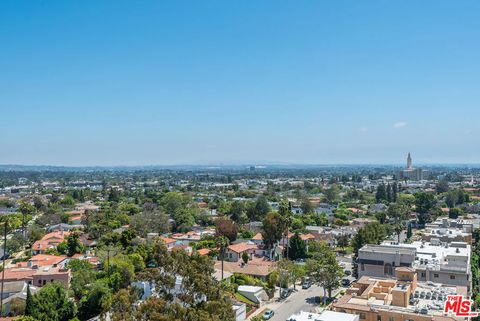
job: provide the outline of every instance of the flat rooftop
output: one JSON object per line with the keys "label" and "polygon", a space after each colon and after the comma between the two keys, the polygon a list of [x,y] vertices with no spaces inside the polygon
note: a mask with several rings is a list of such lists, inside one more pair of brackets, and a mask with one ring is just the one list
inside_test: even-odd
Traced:
{"label": "flat rooftop", "polygon": [[359,321],[359,316],[351,314],[332,311],[323,311],[321,314],[310,312],[301,311],[291,315],[286,321]]}
{"label": "flat rooftop", "polygon": [[364,246],[358,251],[363,252],[371,252],[394,254],[398,253],[403,254],[411,254],[411,255],[415,254],[415,250],[410,247],[405,247],[397,245],[387,244],[375,245],[369,244]]}
{"label": "flat rooftop", "polygon": [[456,242],[444,243],[436,241],[430,241],[432,242],[418,241],[408,244],[404,243],[400,244],[392,244],[386,241],[380,245],[367,245],[359,251],[386,253],[408,253],[408,251],[414,251],[415,255],[415,260],[413,263],[413,267],[417,268],[428,267],[435,270],[442,269],[462,272],[466,272],[470,265],[470,257],[471,249],[470,245],[465,242]]}
{"label": "flat rooftop", "polygon": [[[362,277],[356,284],[354,283],[350,288],[353,292],[348,292],[333,306],[340,309],[344,308],[359,311],[382,310],[394,311],[400,313],[423,314],[421,315],[439,316],[443,316],[443,307],[448,295],[454,295],[458,294],[467,296],[467,288],[460,286],[446,286],[442,284],[430,282],[417,282],[417,286],[408,299],[408,306],[403,306],[392,305],[393,296],[392,291],[402,291],[413,284],[411,282],[399,281],[393,279],[389,279],[369,277]],[[385,281],[394,282],[390,288]],[[362,293],[358,293],[356,289],[361,289]],[[351,294],[357,292],[357,295]],[[359,288],[358,285],[363,286]]]}

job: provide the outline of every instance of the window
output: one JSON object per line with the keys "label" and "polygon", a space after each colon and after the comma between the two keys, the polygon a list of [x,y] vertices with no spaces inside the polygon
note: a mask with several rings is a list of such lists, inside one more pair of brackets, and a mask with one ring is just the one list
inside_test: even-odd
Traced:
{"label": "window", "polygon": [[421,277],[426,277],[426,273],[425,272],[421,272]]}
{"label": "window", "polygon": [[394,317],[392,316],[390,316],[389,319],[389,321],[394,321]]}
{"label": "window", "polygon": [[434,276],[434,278],[438,278],[439,276],[440,275],[435,273]]}
{"label": "window", "polygon": [[361,271],[364,271],[365,269],[364,263],[361,263]]}
{"label": "window", "polygon": [[450,280],[455,280],[455,275],[450,275]]}
{"label": "window", "polygon": [[359,319],[363,320],[367,318],[366,317],[365,313],[359,313]]}
{"label": "window", "polygon": [[392,265],[388,263],[386,265],[385,263],[384,270],[384,274],[387,275],[392,275],[393,273]]}
{"label": "window", "polygon": [[377,321],[382,321],[382,319],[380,315],[377,316]]}

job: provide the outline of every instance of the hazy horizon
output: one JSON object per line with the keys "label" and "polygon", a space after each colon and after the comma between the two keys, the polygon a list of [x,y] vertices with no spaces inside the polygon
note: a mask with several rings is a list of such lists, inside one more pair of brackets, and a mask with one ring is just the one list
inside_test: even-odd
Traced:
{"label": "hazy horizon", "polygon": [[[6,167],[10,166],[15,167],[32,167],[83,168],[146,168],[153,167],[151,168],[188,167],[244,167],[246,168],[252,166],[291,167],[317,167],[354,166],[364,167],[375,166],[405,167],[405,164],[400,162],[391,162],[351,163],[309,163],[287,162],[264,161],[220,162],[215,162],[197,163],[193,162],[162,164],[126,164],[124,165],[116,164],[94,165],[96,164],[84,165],[80,164],[76,165],[52,164],[28,164],[0,163],[0,167]],[[480,166],[480,162],[474,163],[470,163],[466,162],[462,163],[423,162],[416,162],[413,167],[432,166],[430,167],[441,166]]]}

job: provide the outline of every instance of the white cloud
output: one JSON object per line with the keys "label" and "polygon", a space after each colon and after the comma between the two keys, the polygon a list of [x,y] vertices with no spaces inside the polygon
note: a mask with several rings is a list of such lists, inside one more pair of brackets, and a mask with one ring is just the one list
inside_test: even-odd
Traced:
{"label": "white cloud", "polygon": [[359,131],[364,133],[368,132],[369,128],[367,127],[362,127],[359,129],[361,130]]}
{"label": "white cloud", "polygon": [[402,128],[407,126],[408,124],[407,122],[401,121],[400,122],[396,122],[393,126],[395,128]]}

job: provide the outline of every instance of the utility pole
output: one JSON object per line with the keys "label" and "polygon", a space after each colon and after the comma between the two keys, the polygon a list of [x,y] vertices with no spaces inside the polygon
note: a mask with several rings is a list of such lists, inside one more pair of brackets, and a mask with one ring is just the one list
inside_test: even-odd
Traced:
{"label": "utility pole", "polygon": [[5,263],[7,252],[6,254],[7,234],[7,222],[4,222],[4,235],[3,252],[3,256],[2,260],[3,262],[2,277],[1,281],[0,306],[0,316],[3,316],[3,304],[4,284],[5,264]]}
{"label": "utility pole", "polygon": [[110,277],[110,247],[108,247],[107,250],[107,273],[109,279]]}
{"label": "utility pole", "polygon": [[25,210],[23,210],[22,213],[22,228],[23,236],[25,239],[27,234],[26,231],[26,224],[25,220],[26,216]]}

